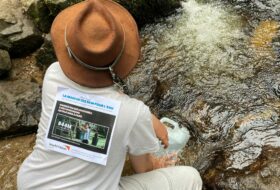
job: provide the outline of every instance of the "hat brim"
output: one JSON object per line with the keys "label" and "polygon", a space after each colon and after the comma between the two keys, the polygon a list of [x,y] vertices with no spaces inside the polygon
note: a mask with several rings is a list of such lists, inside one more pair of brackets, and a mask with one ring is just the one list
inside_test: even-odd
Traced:
{"label": "hat brim", "polygon": [[[97,88],[109,86],[113,84],[112,78],[109,71],[96,71],[88,69],[82,66],[69,57],[65,44],[64,37],[66,24],[71,21],[78,15],[80,11],[84,9],[86,5],[86,1],[79,3],[65,9],[61,12],[57,16],[53,22],[51,29],[51,36],[53,45],[57,58],[62,69],[65,75],[73,81],[79,84],[84,86]],[[121,78],[125,78],[131,71],[135,66],[139,57],[140,53],[140,42],[138,30],[137,26],[133,18],[129,12],[124,8],[117,3],[109,0],[100,0],[105,7],[109,10],[116,20],[120,22],[123,27],[125,36],[125,45],[124,50],[120,58],[118,63],[113,67],[114,72]]]}

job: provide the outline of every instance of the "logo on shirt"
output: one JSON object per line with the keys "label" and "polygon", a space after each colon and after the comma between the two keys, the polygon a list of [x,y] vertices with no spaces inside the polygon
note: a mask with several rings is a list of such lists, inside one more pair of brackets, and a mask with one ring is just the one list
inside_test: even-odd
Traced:
{"label": "logo on shirt", "polygon": [[68,152],[69,150],[70,152],[71,146],[67,145],[66,145],[65,146]]}

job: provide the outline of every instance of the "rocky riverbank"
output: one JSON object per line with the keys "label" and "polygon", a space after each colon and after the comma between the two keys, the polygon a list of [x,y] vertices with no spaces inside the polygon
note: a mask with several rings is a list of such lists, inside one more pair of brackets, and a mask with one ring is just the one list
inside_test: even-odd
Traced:
{"label": "rocky riverbank", "polygon": [[[256,189],[261,190],[279,190],[280,165],[279,161],[280,151],[280,21],[279,9],[280,2],[272,0],[237,1],[233,0],[224,1],[216,0],[188,0],[182,4],[182,8],[176,10],[174,14],[166,18],[157,19],[156,23],[145,25],[141,22],[142,56],[137,67],[126,80],[131,95],[144,101],[159,117],[167,116],[179,122],[182,127],[187,127],[191,133],[191,138],[186,147],[179,164],[195,166],[200,172],[204,181],[204,188],[211,190],[219,189],[236,190]],[[62,0],[60,5],[53,6],[51,0],[38,1],[32,0],[20,0],[21,4],[15,0],[6,0],[0,8],[0,56],[0,74],[2,79],[0,83],[0,136],[16,135],[36,130],[40,114],[40,90],[44,71],[55,58],[52,50],[48,33],[48,25],[50,17],[43,16],[44,11],[51,15],[56,13],[69,4]],[[34,142],[34,136],[26,136],[2,141],[0,153],[4,159],[0,165],[3,169],[0,178],[7,189],[15,189],[15,176],[17,168],[24,156],[29,153]],[[135,14],[139,14],[139,20],[143,16],[139,10],[145,8],[151,13],[160,13],[152,9],[158,6],[160,1],[155,1],[155,7],[143,0],[138,2],[145,4],[137,5],[121,1]],[[171,1],[173,9],[163,13],[174,12],[174,6],[179,2]],[[27,41],[19,40],[19,36],[30,36],[34,37],[27,37]],[[22,151],[17,158],[13,153],[17,151]],[[151,16],[146,22],[151,22],[150,18],[157,18],[161,16]],[[30,40],[35,42],[24,46]],[[4,5],[7,12],[2,12]],[[15,11],[10,7],[15,5]]]}

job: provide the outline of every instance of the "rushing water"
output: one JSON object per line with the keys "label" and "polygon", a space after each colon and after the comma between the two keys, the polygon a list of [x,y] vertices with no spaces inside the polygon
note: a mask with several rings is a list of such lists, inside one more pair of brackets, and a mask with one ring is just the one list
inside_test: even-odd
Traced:
{"label": "rushing water", "polygon": [[[249,190],[278,190],[280,186],[280,47],[280,0],[186,0],[175,14],[143,28],[141,32],[142,42],[142,55],[140,63],[131,76],[127,80],[131,94],[140,99],[144,100],[159,117],[167,116],[179,122],[180,126],[187,127],[191,133],[191,137],[186,147],[180,164],[193,165],[199,170],[203,178],[206,189]],[[16,176],[16,165],[26,157],[26,147],[31,151],[35,137],[28,137],[27,139],[17,140],[12,144],[3,143],[0,152],[4,158],[0,173],[0,181],[6,189],[14,189],[11,185],[9,176]],[[3,181],[1,177],[8,173],[8,180]],[[6,164],[11,162],[13,156],[16,163]],[[22,144],[28,146],[23,148]]]}
{"label": "rushing water", "polygon": [[[175,14],[154,24],[146,26],[141,32],[143,43],[141,63],[129,79],[130,89],[135,96],[144,100],[160,116],[168,116],[178,121],[184,126],[189,128],[193,136],[193,144],[186,149],[185,163],[191,163],[199,168],[201,172],[205,172],[205,178],[209,177],[209,181],[218,179],[211,171],[216,171],[219,165],[220,177],[228,172],[233,172],[245,170],[253,165],[258,161],[263,162],[263,155],[266,150],[277,152],[280,146],[280,95],[280,16],[280,0],[265,1],[257,0],[253,1],[239,0],[217,1],[189,0],[182,3],[182,8]],[[232,182],[237,179],[227,178],[227,184],[223,180],[215,182],[222,188],[243,189]],[[220,164],[214,163],[215,159],[220,160]]]}

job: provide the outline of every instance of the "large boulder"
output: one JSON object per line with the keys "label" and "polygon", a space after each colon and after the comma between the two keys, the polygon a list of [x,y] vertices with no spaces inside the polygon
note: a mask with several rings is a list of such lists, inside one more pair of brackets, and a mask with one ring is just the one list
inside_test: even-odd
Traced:
{"label": "large boulder", "polygon": [[33,82],[17,80],[15,81],[4,81],[0,82],[0,137],[10,135],[23,133],[30,132],[36,130],[40,116],[41,105],[40,101],[41,101],[40,89],[38,84]]}
{"label": "large boulder", "polygon": [[22,9],[22,5],[19,1],[15,0],[0,1],[0,40],[2,48],[7,49],[12,57],[20,57],[29,54],[39,48],[43,42],[43,39],[40,32],[37,30],[32,21],[27,18]]}

